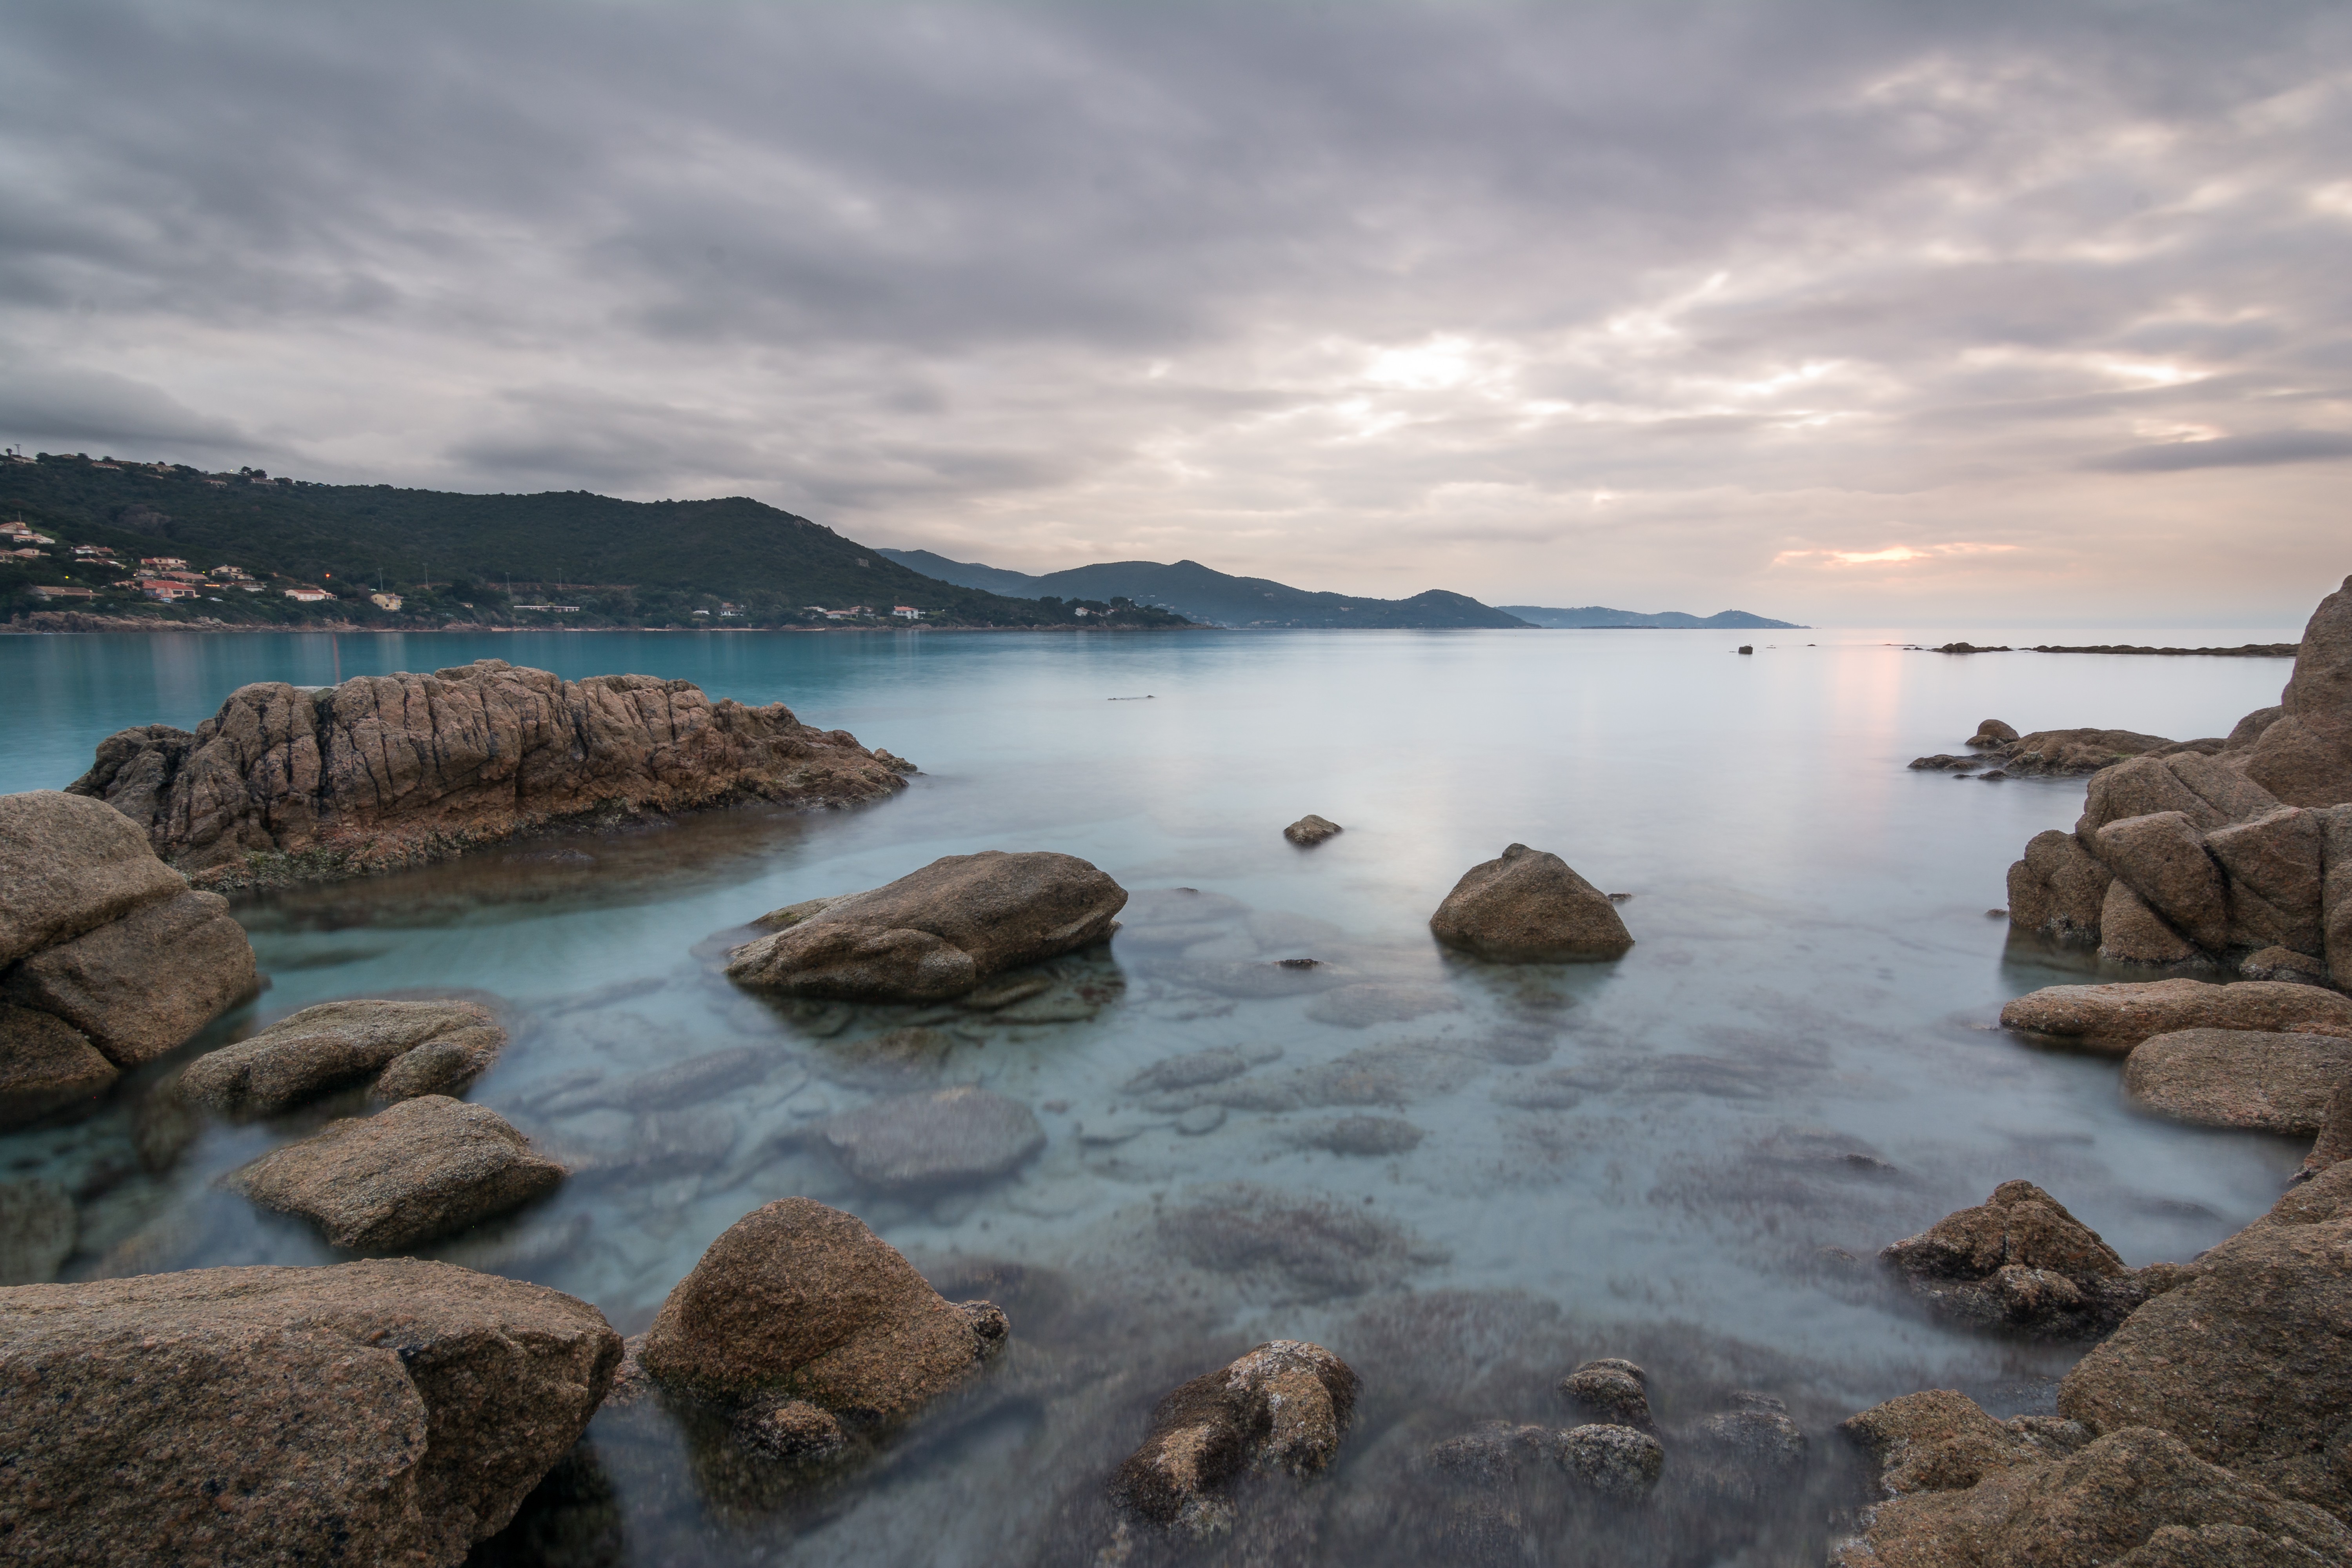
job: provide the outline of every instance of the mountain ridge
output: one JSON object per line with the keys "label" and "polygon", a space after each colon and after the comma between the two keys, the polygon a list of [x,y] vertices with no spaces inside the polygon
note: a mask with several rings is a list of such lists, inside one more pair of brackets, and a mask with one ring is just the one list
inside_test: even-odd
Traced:
{"label": "mountain ridge", "polygon": [[1680,612],[1641,613],[1594,605],[1565,609],[1528,605],[1511,605],[1499,607],[1538,626],[1560,629],[1805,629],[1801,625],[1758,616],[1746,611],[1727,610],[1703,618]]}

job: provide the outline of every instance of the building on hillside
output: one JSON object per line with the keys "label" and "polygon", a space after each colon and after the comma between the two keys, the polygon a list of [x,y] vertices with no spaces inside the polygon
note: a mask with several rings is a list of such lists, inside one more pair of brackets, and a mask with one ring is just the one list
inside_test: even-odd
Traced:
{"label": "building on hillside", "polygon": [[149,579],[139,582],[140,592],[148,598],[166,603],[197,597],[195,589],[181,584],[161,579]]}
{"label": "building on hillside", "polygon": [[894,616],[912,621],[922,619],[925,614],[923,610],[918,607],[904,605],[896,605],[891,612]]}
{"label": "building on hillside", "polygon": [[236,583],[233,585],[241,591],[250,594],[255,594],[266,591],[266,584],[248,580]]}
{"label": "building on hillside", "polygon": [[224,564],[211,569],[208,574],[210,577],[228,582],[238,582],[249,580],[249,574],[241,568],[232,565]]}
{"label": "building on hillside", "polygon": [[299,603],[310,604],[324,602],[332,598],[332,595],[320,588],[304,585],[283,589],[283,595]]}
{"label": "building on hillside", "polygon": [[154,574],[163,578],[193,585],[199,586],[206,585],[206,580],[204,575],[191,570],[178,570],[161,573]]}
{"label": "building on hillside", "polygon": [[29,525],[19,519],[0,522],[0,537],[23,539],[30,537],[35,531]]}
{"label": "building on hillside", "polygon": [[697,608],[690,611],[689,616],[709,618],[712,613],[707,609]]}
{"label": "building on hillside", "polygon": [[375,606],[388,612],[397,612],[401,610],[404,601],[400,595],[384,592],[380,592],[369,595],[369,602]]}
{"label": "building on hillside", "polygon": [[101,545],[81,544],[71,547],[71,554],[78,560],[110,562],[115,558],[110,547]]}
{"label": "building on hillside", "polygon": [[94,598],[96,591],[88,587],[40,584],[29,589],[36,597],[45,600],[87,600]]}
{"label": "building on hillside", "polygon": [[15,550],[0,551],[0,555],[13,558],[41,559],[45,558],[45,552],[36,548],[27,547]]}
{"label": "building on hillside", "polygon": [[745,614],[742,605],[722,602],[719,614],[721,618],[740,618]]}
{"label": "building on hillside", "polygon": [[189,563],[184,558],[172,557],[140,558],[139,566],[157,573],[187,569]]}

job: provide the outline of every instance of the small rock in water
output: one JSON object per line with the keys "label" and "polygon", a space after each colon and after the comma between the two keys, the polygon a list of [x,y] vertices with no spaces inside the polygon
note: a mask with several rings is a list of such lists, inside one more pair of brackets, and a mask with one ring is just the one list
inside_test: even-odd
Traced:
{"label": "small rock in water", "polygon": [[1366,1027],[1384,1022],[1404,1021],[1437,1013],[1461,1010],[1461,1001],[1443,986],[1406,984],[1372,983],[1346,985],[1320,996],[1307,1008],[1309,1018],[1347,1027]]}
{"label": "small rock in water", "polygon": [[1617,958],[1634,944],[1613,904],[1557,856],[1514,843],[1499,858],[1468,870],[1430,919],[1431,931],[1441,943],[1494,962],[1546,963]]}
{"label": "small rock in water", "polygon": [[1809,1445],[1803,1431],[1787,1415],[1784,1403],[1772,1395],[1744,1392],[1731,1395],[1735,1409],[1702,1418],[1691,1434],[1698,1444],[1716,1452],[1722,1459],[1743,1467],[1786,1469],[1803,1464]]}
{"label": "small rock in water", "polygon": [[747,1446],[778,1459],[805,1463],[833,1458],[847,1446],[847,1438],[835,1416],[821,1407],[799,1399],[774,1397],[752,1401],[737,1413],[733,1426],[738,1439]]}
{"label": "small rock in water", "polygon": [[967,1086],[887,1099],[833,1120],[822,1133],[845,1169],[859,1180],[893,1191],[980,1181],[1004,1174],[1044,1147],[1046,1135],[1027,1106],[989,1090]]}
{"label": "small rock in water", "polygon": [[1180,1133],[1196,1136],[1214,1131],[1223,1124],[1227,1114],[1223,1106],[1212,1104],[1192,1107],[1178,1115],[1174,1125]]}
{"label": "small rock in water", "polygon": [[1321,844],[1343,831],[1340,826],[1317,815],[1311,814],[1297,820],[1283,830],[1283,835],[1291,844],[1301,847],[1311,847]]}
{"label": "small rock in water", "polygon": [[231,1115],[259,1115],[283,1110],[347,1083],[376,1075],[373,1097],[389,1100],[460,1092],[493,1063],[509,1038],[487,1006],[462,1000],[423,1002],[365,999],[326,1003],[300,1010],[258,1034],[199,1058],[180,1075],[180,1092],[192,1102]]}
{"label": "small rock in water", "polygon": [[1318,1344],[1278,1340],[1260,1345],[1224,1367],[1189,1381],[1163,1398],[1154,1412],[1151,1432],[1118,1468],[1111,1489],[1119,1506],[1150,1523],[1204,1536],[1232,1522],[1234,1510],[1223,1491],[1234,1479],[1249,1469],[1307,1475],[1326,1468],[1336,1453],[1352,1415],[1359,1379],[1344,1362]]}
{"label": "small rock in water", "polygon": [[1653,1425],[1646,1390],[1646,1373],[1634,1363],[1618,1358],[1604,1358],[1582,1363],[1561,1381],[1559,1391],[1574,1407],[1604,1424],[1646,1429]]}
{"label": "small rock in water", "polygon": [[2004,1329],[2057,1341],[2105,1334],[2147,1299],[2147,1288],[2101,1238],[2030,1181],[2002,1183],[1984,1205],[1949,1215],[1928,1230],[1884,1248],[1880,1258],[1901,1274],[1914,1295],[1932,1308],[1976,1326]]}
{"label": "small rock in water", "polygon": [[1221,1048],[1163,1059],[1134,1077],[1124,1086],[1127,1093],[1176,1090],[1224,1080],[1246,1072],[1252,1064],[1239,1050]]}
{"label": "small rock in water", "polygon": [[1628,1500],[1645,1495],[1655,1483],[1664,1467],[1664,1452],[1657,1438],[1645,1432],[1622,1425],[1593,1424],[1569,1430],[1561,1439],[1561,1458],[1572,1478],[1604,1497]]}
{"label": "small rock in water", "polygon": [[1345,1155],[1386,1156],[1409,1152],[1425,1137],[1422,1130],[1400,1119],[1353,1115],[1304,1133],[1297,1140],[1304,1144]]}

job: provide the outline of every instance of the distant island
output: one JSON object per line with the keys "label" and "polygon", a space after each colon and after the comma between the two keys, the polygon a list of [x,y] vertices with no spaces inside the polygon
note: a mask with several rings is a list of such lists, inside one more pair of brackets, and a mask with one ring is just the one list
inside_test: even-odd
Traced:
{"label": "distant island", "polygon": [[1524,605],[1501,606],[1503,611],[1532,625],[1547,628],[1789,629],[1806,629],[1800,625],[1761,616],[1741,611],[1728,610],[1703,617],[1680,612],[1640,613],[1599,606],[1556,608]]}
{"label": "distant island", "polygon": [[1227,574],[1187,559],[1171,564],[1139,561],[1098,563],[1038,575],[973,563],[957,562],[929,551],[884,549],[880,552],[904,566],[945,582],[1004,595],[1118,596],[1181,615],[1189,620],[1235,628],[1523,628],[1531,623],[1459,594],[1436,589],[1395,601],[1298,589],[1272,580]]}
{"label": "distant island", "polygon": [[251,468],[214,474],[183,465],[44,454],[0,458],[0,620],[24,630],[320,627],[425,629],[461,626],[621,627],[1179,627],[1182,616],[1114,597],[1005,595],[928,577],[822,525],[750,499],[635,502],[583,492],[490,495],[300,481]]}

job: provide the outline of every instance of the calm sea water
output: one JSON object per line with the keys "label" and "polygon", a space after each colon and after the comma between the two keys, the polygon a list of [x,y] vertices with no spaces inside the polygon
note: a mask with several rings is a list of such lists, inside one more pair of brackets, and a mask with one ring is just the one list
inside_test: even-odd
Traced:
{"label": "calm sea water", "polygon": [[[1918,1386],[1964,1386],[2000,1411],[2043,1408],[2070,1359],[1926,1321],[1823,1248],[1867,1256],[2015,1176],[2041,1182],[2135,1263],[2191,1257],[2267,1208],[2304,1151],[2283,1140],[2173,1127],[2125,1105],[2115,1063],[2037,1050],[1992,1027],[2007,998],[2096,968],[2007,933],[2002,873],[2029,837],[2079,812],[2080,781],[1978,782],[1905,770],[1913,755],[1957,749],[1981,719],[2210,735],[2277,697],[2285,661],[1926,654],[1895,647],[1969,629],[1742,634],[1618,632],[958,636],[572,635],[0,638],[0,789],[62,786],[113,729],[159,721],[192,727],[246,680],[310,682],[495,656],[576,676],[628,669],[684,678],[912,756],[924,770],[902,798],[854,813],[729,812],[616,837],[542,839],[443,868],[241,903],[270,988],[192,1052],[328,998],[456,990],[493,1000],[516,1038],[474,1094],[583,1166],[544,1205],[429,1252],[580,1294],[634,1333],[719,1231],[763,1201],[803,1193],[856,1212],[956,1296],[992,1295],[1013,1316],[1013,1350],[877,1458],[798,1489],[730,1468],[689,1434],[600,1423],[488,1562],[1087,1563],[1107,1547],[1099,1487],[1162,1391],[1264,1337],[1319,1339],[1366,1376],[1366,1413],[1333,1475],[1260,1505],[1297,1528],[1278,1561],[1405,1561],[1443,1545],[1461,1511],[1418,1456],[1484,1416],[1563,1422],[1550,1386],[1578,1358],[1618,1352],[1643,1360],[1669,1428],[1752,1386],[1784,1397],[1816,1445],[1808,1481],[1759,1502],[1675,1477],[1640,1517],[1587,1520],[1539,1550],[1549,1560],[1816,1562],[1841,1481],[1831,1422]],[[717,967],[753,915],[982,847],[1060,849],[1093,860],[1138,895],[1128,935],[1054,972],[1065,1021],[1018,1023],[893,1009],[794,1016],[735,993]],[[78,1194],[82,1234],[68,1279],[227,1263],[333,1261],[311,1233],[218,1194],[215,1177],[349,1105],[250,1126],[186,1123],[152,1093],[184,1052],[85,1123],[0,1137],[11,1175],[47,1175]],[[899,1089],[857,1064],[858,1039],[926,1019],[950,1031],[936,1080],[979,1082],[1035,1108],[1049,1142],[1016,1173],[912,1198],[860,1187],[811,1134],[826,1118]],[[1516,840],[1553,850],[1613,893],[1639,945],[1612,965],[1497,970],[1441,957],[1424,921],[1460,873]],[[613,1086],[692,1057],[750,1047],[756,1065],[697,1098],[649,1107]],[[1313,993],[1251,994],[1264,961],[1296,955],[1393,988],[1350,1012]],[[1227,1047],[1255,1065],[1201,1092],[1223,1116],[1129,1086],[1164,1059]],[[2014,641],[2292,641],[2295,627],[2012,635]],[[1302,853],[1278,829],[1312,810],[1348,831]],[[1268,1551],[1245,1530],[1208,1553]]]}

